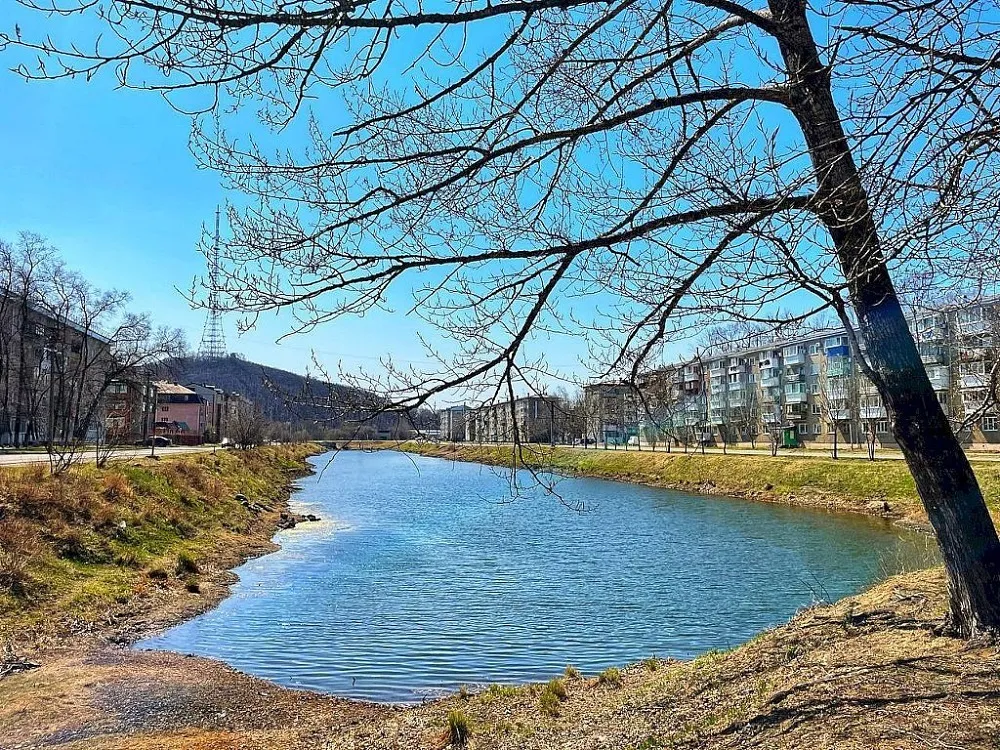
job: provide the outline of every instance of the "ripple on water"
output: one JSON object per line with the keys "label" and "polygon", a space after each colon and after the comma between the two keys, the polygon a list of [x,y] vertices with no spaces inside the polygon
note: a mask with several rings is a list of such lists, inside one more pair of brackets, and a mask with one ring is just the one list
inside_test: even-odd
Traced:
{"label": "ripple on water", "polygon": [[877,576],[881,558],[921,565],[929,559],[924,538],[875,520],[720,498],[708,499],[660,489],[577,478],[559,481],[559,493],[568,504],[583,502],[593,510],[580,514],[538,491],[508,503],[508,479],[485,467],[393,453],[343,452],[322,473],[303,479],[293,498],[293,510],[316,514],[325,520],[278,533],[281,551],[243,564],[232,596],[212,611],[139,644],[143,648],[161,648],[213,657],[284,685],[379,701],[414,702],[467,685],[545,680],[571,663],[588,672],[650,656],[689,658],[712,648],[727,648],[791,616],[800,607],[818,599],[835,599],[862,588]]}

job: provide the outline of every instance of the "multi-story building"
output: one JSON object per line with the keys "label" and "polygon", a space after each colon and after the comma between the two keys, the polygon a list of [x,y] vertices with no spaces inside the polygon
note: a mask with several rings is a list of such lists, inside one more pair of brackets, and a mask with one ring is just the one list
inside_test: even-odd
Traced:
{"label": "multi-story building", "polygon": [[469,410],[466,420],[466,440],[470,442],[511,442],[516,439],[522,442],[543,443],[564,443],[572,439],[569,428],[568,410],[561,399],[544,396],[526,396],[510,401]]}
{"label": "multi-story building", "polygon": [[100,333],[63,316],[45,311],[19,297],[0,291],[0,444],[23,445],[46,442],[51,438],[59,442],[96,438],[99,434],[100,405],[111,360],[110,341]]}
{"label": "multi-story building", "polygon": [[438,410],[437,414],[439,423],[438,432],[440,439],[453,442],[460,442],[466,439],[468,419],[471,411],[465,404]]}
{"label": "multi-story building", "polygon": [[128,443],[143,440],[148,436],[151,424],[151,419],[155,414],[153,399],[154,395],[153,383],[148,380],[136,378],[120,378],[111,382],[105,394],[104,423],[105,427],[104,441],[114,443]]}
{"label": "multi-story building", "polygon": [[[657,380],[650,373],[639,387],[644,397],[631,399],[640,407],[631,413],[627,405],[615,413],[614,429],[627,431],[631,419],[638,425],[637,439],[670,439],[680,442],[745,443],[758,438],[775,441],[787,447],[842,442],[867,442],[892,445],[891,418],[874,385],[863,373],[843,328],[831,328],[755,345],[722,347],[689,361],[658,370]],[[907,318],[932,385],[963,441],[974,446],[1000,444],[1000,414],[996,381],[992,378],[1000,353],[1000,301],[990,301],[915,312]],[[594,403],[628,403],[622,396],[631,387],[618,384],[595,384],[587,388],[587,398]]]}
{"label": "multi-story building", "polygon": [[205,415],[201,398],[194,390],[178,384],[160,381],[154,384],[156,396],[156,406],[153,426],[154,434],[166,437],[177,443],[186,444],[196,444],[203,441],[205,426],[202,421]]}

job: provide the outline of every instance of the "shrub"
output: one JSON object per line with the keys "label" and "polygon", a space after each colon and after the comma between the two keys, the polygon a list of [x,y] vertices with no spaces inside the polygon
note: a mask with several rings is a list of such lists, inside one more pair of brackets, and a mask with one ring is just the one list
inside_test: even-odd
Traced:
{"label": "shrub", "polygon": [[570,664],[565,667],[564,673],[565,677],[573,680],[581,678],[581,673],[575,666]]}
{"label": "shrub", "polygon": [[512,685],[496,684],[491,684],[484,690],[482,695],[488,700],[506,698],[515,696],[518,692],[518,688]]}
{"label": "shrub", "polygon": [[7,519],[0,522],[0,587],[8,589],[16,595],[23,596],[30,580],[28,569],[33,558],[39,551],[41,546],[34,528],[31,524],[21,519]]}
{"label": "shrub", "polygon": [[567,696],[567,692],[563,680],[557,678],[553,678],[546,685],[545,690],[552,692],[560,700],[565,700]]}
{"label": "shrub", "polygon": [[466,714],[459,710],[451,710],[447,716],[449,736],[449,742],[454,745],[462,746],[466,745],[471,734],[471,729],[470,722]]}
{"label": "shrub", "polygon": [[548,682],[542,691],[539,697],[539,706],[542,711],[551,716],[558,716],[560,703],[567,698],[567,693],[563,680],[555,678]]}
{"label": "shrub", "polygon": [[621,670],[616,667],[609,667],[598,674],[598,683],[615,687],[622,685],[623,681],[623,676]]}
{"label": "shrub", "polygon": [[539,700],[539,707],[543,713],[553,716],[557,716],[559,712],[560,702],[557,696],[545,688],[540,695]]}
{"label": "shrub", "polygon": [[196,574],[200,572],[200,568],[197,562],[191,554],[182,551],[178,554],[176,568],[177,575]]}
{"label": "shrub", "polygon": [[659,660],[654,656],[643,660],[643,664],[648,671],[656,671],[659,666]]}
{"label": "shrub", "polygon": [[195,578],[189,578],[185,584],[185,588],[188,592],[196,594],[200,594],[201,592],[200,582]]}

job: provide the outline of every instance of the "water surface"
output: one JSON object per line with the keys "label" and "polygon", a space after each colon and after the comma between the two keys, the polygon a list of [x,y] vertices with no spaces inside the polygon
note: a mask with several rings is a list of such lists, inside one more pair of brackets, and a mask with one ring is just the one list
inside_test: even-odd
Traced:
{"label": "water surface", "polygon": [[[215,609],[139,645],[213,657],[284,685],[379,701],[409,702],[467,685],[547,679],[571,663],[588,672],[654,655],[689,658],[714,648],[728,648],[792,616],[797,609],[819,599],[834,600],[863,588],[888,567],[911,566],[928,559],[928,539],[878,520],[589,479],[564,479],[557,486],[562,502],[536,488],[511,502],[509,476],[488,467],[390,452],[344,452],[320,473],[301,480],[292,508],[321,516],[324,521],[277,534],[282,550],[241,566],[233,595]],[[590,509],[582,513],[566,508],[580,504]],[[328,456],[312,460],[325,467]]]}

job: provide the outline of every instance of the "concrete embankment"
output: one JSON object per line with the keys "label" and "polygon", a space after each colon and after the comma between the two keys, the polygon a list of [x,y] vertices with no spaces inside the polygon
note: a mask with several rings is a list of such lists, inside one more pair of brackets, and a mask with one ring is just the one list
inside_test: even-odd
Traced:
{"label": "concrete embankment", "polygon": [[[516,454],[517,466],[571,476],[575,475],[643,484],[700,493],[732,496],[756,500],[869,514],[892,518],[916,527],[927,528],[927,521],[907,465],[897,460],[876,461],[836,460],[826,456],[786,456],[701,454],[696,452],[636,451],[590,449],[528,445],[516,451],[512,446],[411,442],[383,446],[428,456],[505,467],[513,466]],[[972,461],[994,518],[1000,509],[1000,463],[993,461]]]}

